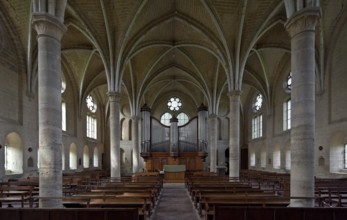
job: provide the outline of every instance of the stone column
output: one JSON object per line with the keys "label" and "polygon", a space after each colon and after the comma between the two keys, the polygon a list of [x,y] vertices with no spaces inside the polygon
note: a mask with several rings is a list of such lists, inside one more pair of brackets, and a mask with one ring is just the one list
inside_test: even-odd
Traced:
{"label": "stone column", "polygon": [[[141,108],[142,122],[142,136],[141,134],[142,141],[143,143],[147,142],[148,144],[150,141],[150,135],[151,137],[150,128],[150,109],[146,104]],[[147,149],[145,150],[149,150],[151,149]]]}
{"label": "stone column", "polygon": [[114,179],[120,179],[121,174],[120,147],[120,134],[121,136],[120,127],[120,97],[121,97],[120,93],[113,91],[109,92],[108,91],[110,110],[110,154],[111,170],[110,177]]}
{"label": "stone column", "polygon": [[229,178],[232,179],[238,179],[240,174],[240,98],[241,92],[239,91],[233,91],[228,93],[230,100],[230,127],[229,148]]}
{"label": "stone column", "polygon": [[150,108],[146,105],[148,104],[144,104],[141,108],[141,119],[142,117],[141,124],[141,152],[143,157],[144,155],[143,159],[140,160],[142,169],[143,168],[146,167],[145,162],[148,158],[150,155],[150,150],[151,152],[150,145],[151,130],[150,113]]}
{"label": "stone column", "polygon": [[170,120],[171,125],[170,126],[170,155],[174,157],[178,156],[178,124],[178,120],[176,116],[174,114]]}
{"label": "stone column", "polygon": [[209,119],[209,130],[210,138],[209,142],[210,148],[210,172],[216,172],[217,170],[217,144],[218,134],[217,119],[217,115],[213,114],[210,114]]}
{"label": "stone column", "polygon": [[44,197],[62,197],[62,131],[61,86],[61,39],[66,30],[64,24],[55,16],[45,13],[34,13],[32,21],[37,34],[38,48],[38,98],[39,132],[39,159],[40,163],[39,176],[39,191],[40,199],[39,204],[40,208],[62,207],[62,199],[44,199]]}
{"label": "stone column", "polygon": [[132,154],[133,162],[132,167],[133,169],[133,173],[135,173],[139,171],[139,117],[137,116],[133,116],[132,119],[132,132],[133,146],[133,150]]}
{"label": "stone column", "polygon": [[[5,142],[3,141],[1,137],[0,138],[0,164],[5,164]],[[0,182],[4,181],[5,173],[5,166],[1,166],[0,169]]]}
{"label": "stone column", "polygon": [[[201,104],[199,108],[198,109],[198,134],[199,144],[202,144],[202,142],[206,142],[207,140],[207,130],[206,121],[208,113],[208,111],[207,107],[202,104]],[[205,149],[199,149],[199,151],[203,150],[207,150]]]}
{"label": "stone column", "polygon": [[315,29],[320,12],[318,8],[308,8],[295,13],[287,22],[285,26],[291,37],[291,59],[292,81],[292,88],[291,95],[292,105],[291,116],[292,120],[291,137],[291,170],[290,191],[291,197],[312,197],[306,199],[302,198],[298,199],[291,199],[290,206],[297,207],[314,207],[314,199],[311,198],[314,196],[314,155],[315,133]]}

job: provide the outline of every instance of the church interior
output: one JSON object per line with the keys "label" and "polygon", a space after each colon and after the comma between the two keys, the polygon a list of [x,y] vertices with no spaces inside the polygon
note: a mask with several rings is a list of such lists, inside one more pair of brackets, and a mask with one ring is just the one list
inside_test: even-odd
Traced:
{"label": "church interior", "polygon": [[[179,214],[160,213],[167,190],[172,198],[188,196],[186,203],[178,204],[172,211],[180,213],[180,208],[191,207],[194,217],[182,215],[181,219],[272,219],[342,219],[347,211],[347,183],[347,0],[62,0],[0,0],[0,7],[0,155],[0,219],[85,219],[178,219]],[[247,209],[250,204],[263,208]],[[43,213],[45,207],[53,211]],[[62,210],[70,210],[70,217]]]}

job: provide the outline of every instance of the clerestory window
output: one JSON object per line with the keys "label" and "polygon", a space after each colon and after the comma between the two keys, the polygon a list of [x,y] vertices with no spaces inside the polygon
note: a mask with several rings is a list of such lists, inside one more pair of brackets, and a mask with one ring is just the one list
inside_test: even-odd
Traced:
{"label": "clerestory window", "polygon": [[260,94],[258,94],[255,98],[252,105],[252,109],[254,113],[254,115],[252,119],[252,139],[256,139],[257,138],[262,137],[263,124],[263,120],[262,115],[260,111],[262,107],[263,103],[263,96]]}
{"label": "clerestory window", "polygon": [[87,113],[86,120],[86,135],[88,138],[97,139],[97,121],[95,113],[96,113],[97,107],[96,103],[92,96],[90,95],[88,95],[86,99],[87,109],[88,107],[89,112]]}

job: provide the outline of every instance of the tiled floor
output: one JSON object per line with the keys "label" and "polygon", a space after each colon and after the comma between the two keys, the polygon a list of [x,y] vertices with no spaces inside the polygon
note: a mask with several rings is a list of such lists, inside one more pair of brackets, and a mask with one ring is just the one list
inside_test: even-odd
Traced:
{"label": "tiled floor", "polygon": [[196,209],[194,208],[186,188],[185,189],[184,183],[164,183],[164,186],[160,198],[152,216],[150,220],[200,220],[197,213]]}

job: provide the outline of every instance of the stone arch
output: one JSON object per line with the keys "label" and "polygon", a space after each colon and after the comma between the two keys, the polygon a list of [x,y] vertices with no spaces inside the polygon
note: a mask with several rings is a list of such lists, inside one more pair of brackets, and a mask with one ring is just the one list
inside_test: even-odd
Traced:
{"label": "stone arch", "polygon": [[78,166],[77,147],[75,143],[71,143],[70,147],[69,156],[69,166],[71,170],[76,170]]}
{"label": "stone arch", "polygon": [[62,170],[65,170],[65,147],[63,143],[62,146]]}
{"label": "stone arch", "polygon": [[120,120],[120,124],[121,138],[120,136],[121,140],[125,140],[125,130],[124,132],[125,126],[125,118],[123,118]]}
{"label": "stone arch", "polygon": [[23,161],[24,157],[23,149],[24,149],[23,145],[22,140],[18,133],[14,132],[10,132],[6,137],[5,144],[5,173],[8,174],[14,174],[23,173]]}
{"label": "stone arch", "polygon": [[280,146],[276,145],[273,150],[273,168],[276,169],[280,169],[281,167],[281,151]]}
{"label": "stone arch", "polygon": [[330,166],[330,171],[331,173],[335,173],[341,171],[344,167],[344,157],[343,159],[344,146],[345,138],[343,132],[338,132],[334,134],[333,134],[330,140],[330,145],[329,152],[330,158],[329,156]]}
{"label": "stone arch", "polygon": [[89,153],[89,149],[88,145],[85,145],[83,148],[83,168],[89,168],[90,163],[89,159],[90,159]]}
{"label": "stone arch", "polygon": [[34,167],[34,159],[30,156],[27,160],[27,167],[31,167],[30,168]]}
{"label": "stone arch", "polygon": [[93,166],[97,168],[99,167],[99,150],[97,146],[95,148],[94,146],[93,155]]}

